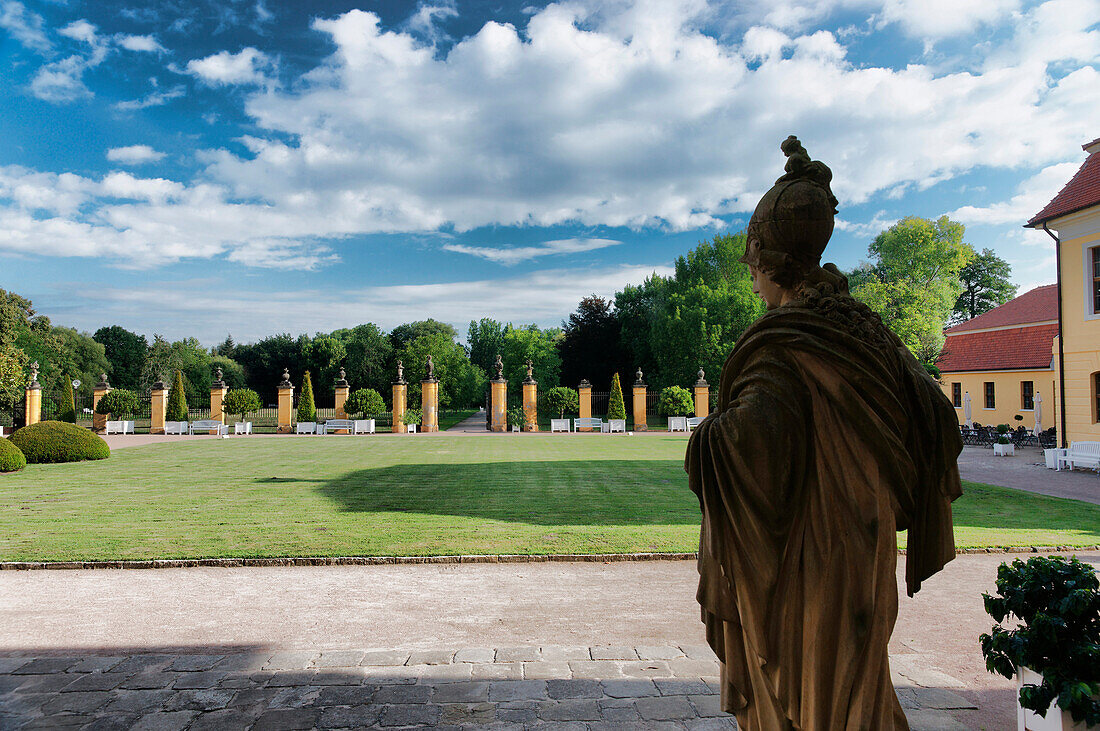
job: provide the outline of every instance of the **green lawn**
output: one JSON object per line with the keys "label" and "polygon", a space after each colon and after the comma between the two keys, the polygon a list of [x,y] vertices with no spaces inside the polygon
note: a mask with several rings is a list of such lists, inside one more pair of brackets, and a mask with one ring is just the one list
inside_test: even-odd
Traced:
{"label": "green lawn", "polygon": [[[679,552],[696,550],[699,516],[696,498],[688,491],[682,467],[684,436],[616,436],[512,435],[500,437],[263,437],[169,443],[119,450],[107,461],[66,465],[31,466],[22,472],[0,477],[0,560],[92,560],[200,557],[462,554],[466,553]],[[1100,506],[967,483],[967,494],[955,504],[957,544],[961,547],[1023,545],[1088,545],[1100,543]]]}

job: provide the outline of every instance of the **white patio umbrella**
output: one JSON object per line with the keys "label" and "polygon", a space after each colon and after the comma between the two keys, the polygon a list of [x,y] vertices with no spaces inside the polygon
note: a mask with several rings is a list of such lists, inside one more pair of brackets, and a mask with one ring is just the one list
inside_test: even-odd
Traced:
{"label": "white patio umbrella", "polygon": [[1037,436],[1042,432],[1042,401],[1041,394],[1037,393],[1036,392],[1034,400],[1034,411],[1035,421],[1033,434]]}
{"label": "white patio umbrella", "polygon": [[965,425],[968,428],[972,428],[971,403],[971,398],[968,391],[964,393],[963,402],[963,413]]}

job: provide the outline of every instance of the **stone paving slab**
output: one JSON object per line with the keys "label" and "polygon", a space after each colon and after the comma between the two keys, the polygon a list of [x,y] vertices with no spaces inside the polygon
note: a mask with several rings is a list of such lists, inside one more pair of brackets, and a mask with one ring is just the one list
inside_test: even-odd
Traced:
{"label": "stone paving slab", "polygon": [[[544,729],[590,731],[618,729],[736,729],[735,719],[719,710],[717,662],[712,652],[698,646],[642,647],[525,647],[403,651],[374,649],[204,655],[139,654],[107,657],[58,657],[0,656],[0,730],[37,728],[134,729],[182,731],[205,729],[376,729],[439,728]],[[901,678],[897,691],[914,731],[964,728],[949,711],[975,707],[934,676],[935,687],[922,687]],[[911,676],[918,675],[918,665],[911,656],[898,662]]]}

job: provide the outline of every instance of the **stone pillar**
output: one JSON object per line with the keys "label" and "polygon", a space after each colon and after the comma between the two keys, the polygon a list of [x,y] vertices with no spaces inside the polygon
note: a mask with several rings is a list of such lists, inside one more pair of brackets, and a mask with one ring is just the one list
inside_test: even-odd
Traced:
{"label": "stone pillar", "polygon": [[348,418],[345,409],[345,404],[349,395],[350,389],[345,370],[342,367],[339,372],[339,377],[335,383],[335,410],[336,418],[343,419]]}
{"label": "stone pillar", "polygon": [[695,417],[705,417],[709,415],[709,383],[704,379],[705,374],[703,369],[698,370],[698,379],[694,386]]}
{"label": "stone pillar", "polygon": [[636,372],[636,379],[633,385],[633,427],[634,431],[644,431],[648,430],[647,421],[647,385],[644,383],[642,370],[639,368]]}
{"label": "stone pillar", "polygon": [[166,413],[168,394],[168,387],[161,381],[159,380],[152,385],[151,392],[151,415],[150,434],[165,434]]}
{"label": "stone pillar", "polygon": [[41,421],[41,386],[37,379],[39,368],[36,360],[31,366],[31,370],[30,379],[25,390],[25,425],[29,426]]}
{"label": "stone pillar", "polygon": [[439,431],[438,422],[438,393],[439,381],[434,378],[421,380],[422,390],[422,418],[419,431],[426,432],[435,432]]}
{"label": "stone pillar", "polygon": [[103,372],[99,382],[93,387],[93,425],[92,430],[98,433],[105,431],[106,425],[109,415],[101,415],[96,410],[99,402],[103,396],[110,392],[111,388],[107,380],[107,375]]}
{"label": "stone pillar", "polygon": [[399,359],[397,366],[398,375],[397,380],[393,382],[392,421],[392,431],[395,433],[407,433],[404,422],[406,407],[407,383],[403,377],[403,365]]}
{"label": "stone pillar", "polygon": [[[591,383],[583,378],[578,387],[579,403],[579,418],[585,419],[592,417],[592,397],[591,399],[592,388]],[[592,431],[591,427],[581,427],[576,430],[586,432]]]}
{"label": "stone pillar", "polygon": [[223,374],[221,368],[216,368],[214,375],[214,380],[211,386],[210,397],[210,418],[218,421],[223,424],[227,423],[227,416],[223,410],[223,401],[228,389],[222,378]]}
{"label": "stone pillar", "polygon": [[527,368],[527,374],[522,385],[522,394],[523,408],[525,416],[525,422],[523,426],[523,431],[528,432],[538,432],[537,407],[537,382],[533,377],[533,363],[529,358],[526,362]]}
{"label": "stone pillar", "polygon": [[277,417],[277,433],[292,433],[293,429],[293,396],[294,388],[291,382],[288,369],[284,369],[283,379],[278,386]]}
{"label": "stone pillar", "polygon": [[496,374],[491,380],[491,413],[490,430],[494,432],[504,432],[508,430],[507,417],[507,382],[502,373],[501,355],[497,355]]}

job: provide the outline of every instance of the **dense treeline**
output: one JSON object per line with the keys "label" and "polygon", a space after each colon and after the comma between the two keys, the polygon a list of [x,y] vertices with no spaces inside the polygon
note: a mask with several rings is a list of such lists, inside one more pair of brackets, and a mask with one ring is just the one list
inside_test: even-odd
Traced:
{"label": "dense treeline", "polygon": [[[27,365],[37,359],[44,388],[55,392],[65,378],[79,378],[85,393],[104,371],[114,386],[147,394],[155,381],[171,382],[177,370],[182,374],[187,399],[194,407],[206,404],[215,368],[229,387],[255,389],[265,404],[272,404],[285,367],[298,387],[309,370],[318,405],[332,402],[337,375],[342,367],[353,390],[374,389],[388,401],[399,361],[403,362],[410,406],[418,403],[427,355],[432,354],[443,409],[481,405],[499,353],[511,398],[518,401],[528,359],[542,392],[588,379],[597,390],[608,390],[615,374],[628,385],[639,367],[651,389],[693,385],[700,367],[716,385],[723,362],[744,330],[763,312],[763,303],[753,294],[750,272],[739,260],[746,247],[745,233],[717,235],[677,259],[671,277],[653,275],[638,286],[627,286],[610,301],[596,296],[585,297],[559,327],[508,324],[488,318],[469,323],[464,344],[454,326],[431,319],[402,324],[387,333],[373,322],[313,335],[275,334],[253,343],[239,344],[230,336],[211,349],[191,337],[172,342],[156,334],[151,341],[118,325],[104,326],[91,335],[53,325],[23,297],[0,290],[0,406],[9,406],[21,397]],[[939,351],[944,324],[984,312],[1014,296],[1007,264],[988,249],[979,254],[962,241],[963,226],[944,218],[934,221],[907,217],[874,239],[868,250],[870,259],[849,273],[853,294],[875,308],[921,360],[931,365]]]}

